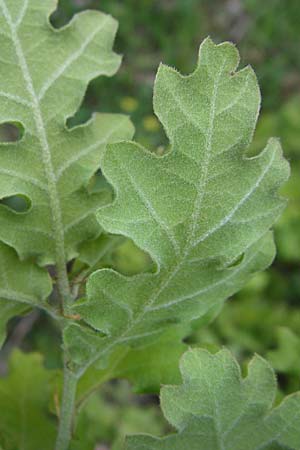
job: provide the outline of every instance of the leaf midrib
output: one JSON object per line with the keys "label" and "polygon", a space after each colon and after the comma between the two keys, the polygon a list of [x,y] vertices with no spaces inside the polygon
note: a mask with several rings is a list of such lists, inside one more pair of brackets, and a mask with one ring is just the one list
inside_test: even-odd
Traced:
{"label": "leaf midrib", "polygon": [[42,158],[45,174],[47,181],[47,191],[49,198],[52,221],[53,238],[55,245],[55,256],[60,294],[64,299],[68,299],[70,295],[70,290],[66,268],[66,261],[65,248],[64,233],[61,209],[56,183],[56,178],[52,162],[51,151],[38,98],[35,92],[32,79],[30,73],[18,34],[17,29],[18,22],[14,24],[7,6],[5,0],[0,0],[0,6],[11,33],[11,39],[14,46],[27,91],[31,99],[31,107],[42,152]]}
{"label": "leaf midrib", "polygon": [[201,175],[197,188],[197,194],[194,205],[191,226],[188,235],[187,244],[182,257],[171,272],[167,274],[166,279],[161,284],[155,293],[144,306],[142,313],[137,318],[131,326],[131,328],[149,311],[156,299],[178,272],[186,260],[192,247],[191,242],[194,236],[196,224],[198,219],[204,194],[207,178],[211,155],[212,139],[214,129],[214,125],[216,106],[217,95],[221,76],[227,59],[225,57],[213,85],[212,99],[210,107],[209,118],[209,126],[207,134],[204,155],[205,153],[205,158]]}
{"label": "leaf midrib", "polygon": [[211,105],[210,108],[209,127],[207,135],[205,153],[206,159],[198,186],[198,194],[195,200],[194,207],[193,218],[189,232],[189,238],[187,241],[187,245],[181,260],[173,267],[171,271],[167,272],[166,276],[154,294],[144,306],[142,311],[121,336],[116,339],[103,351],[99,352],[99,354],[93,357],[86,367],[83,368],[79,373],[81,374],[104,353],[105,353],[115,346],[122,342],[122,338],[126,338],[126,334],[140,321],[152,306],[156,299],[178,272],[184,263],[189,253],[192,248],[190,244],[195,232],[195,222],[198,217],[203,196],[203,192],[202,191],[205,187],[208,173],[208,169],[211,156],[212,137],[213,133],[214,125],[217,94],[221,75],[226,62],[226,58],[225,57],[214,83],[214,85]]}

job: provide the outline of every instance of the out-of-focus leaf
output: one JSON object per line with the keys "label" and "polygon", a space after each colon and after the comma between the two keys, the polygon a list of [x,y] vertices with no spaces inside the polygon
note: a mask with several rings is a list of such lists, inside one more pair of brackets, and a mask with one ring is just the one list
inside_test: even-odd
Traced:
{"label": "out-of-focus leaf", "polygon": [[31,262],[24,261],[20,261],[17,255],[13,249],[0,242],[0,259],[1,263],[0,276],[0,348],[6,336],[6,325],[9,319],[17,315],[20,315],[28,311],[34,306],[43,307],[47,298],[52,290],[52,284],[47,271],[38,267]]}
{"label": "out-of-focus leaf", "polygon": [[55,441],[56,429],[56,417],[50,413],[49,406],[51,398],[53,394],[53,379],[57,373],[45,369],[43,366],[42,357],[38,354],[24,354],[19,351],[15,351],[11,357],[9,365],[9,371],[7,377],[0,378],[0,407],[1,411],[0,428],[0,443],[5,450],[53,450]]}
{"label": "out-of-focus leaf", "polygon": [[284,327],[279,328],[277,333],[278,339],[278,349],[268,352],[267,357],[270,362],[276,371],[283,373],[292,374],[300,377],[300,338],[292,331],[288,328]]}

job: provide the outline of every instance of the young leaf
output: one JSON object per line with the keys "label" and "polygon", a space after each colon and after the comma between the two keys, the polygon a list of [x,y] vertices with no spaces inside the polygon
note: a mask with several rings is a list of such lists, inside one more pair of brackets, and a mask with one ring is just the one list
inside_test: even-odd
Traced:
{"label": "young leaf", "polygon": [[56,429],[56,421],[55,417],[51,415],[48,407],[50,402],[51,387],[51,383],[55,373],[45,369],[42,363],[42,357],[38,354],[33,354],[27,355],[15,350],[10,360],[8,377],[0,379],[0,407],[1,411],[0,430],[0,444],[6,450],[53,450],[54,446]]}
{"label": "young leaf", "polygon": [[161,404],[165,417],[179,432],[162,439],[146,436],[134,436],[128,438],[126,449],[131,450],[214,450],[218,449],[227,450],[300,450],[300,430],[299,426],[300,404],[300,393],[296,393],[285,398],[280,405],[272,409],[276,390],[276,382],[273,370],[269,364],[259,356],[255,356],[249,364],[247,377],[243,379],[238,364],[231,354],[225,349],[213,355],[204,350],[195,349],[185,353],[180,365],[183,382],[182,386],[167,386],[162,388],[161,395]]}
{"label": "young leaf", "polygon": [[197,68],[192,75],[183,76],[174,70],[162,65],[159,70],[155,84],[154,109],[164,126],[171,143],[171,151],[161,158],[129,141],[108,146],[102,158],[101,166],[105,175],[115,188],[116,198],[113,204],[100,209],[97,217],[105,230],[130,237],[139,246],[151,255],[157,266],[156,274],[143,274],[129,278],[110,270],[100,270],[91,275],[87,287],[87,298],[75,304],[74,309],[90,327],[108,336],[103,340],[72,325],[66,332],[64,341],[78,364],[89,364],[88,359],[98,358],[93,346],[98,346],[98,355],[102,355],[118,344],[145,344],[149,339],[157,338],[165,328],[180,321],[189,321],[200,317],[241,288],[250,274],[269,265],[275,255],[272,238],[267,232],[283,209],[285,201],[277,196],[277,190],[289,175],[288,163],[283,159],[279,142],[272,138],[263,152],[255,158],[247,158],[245,153],[254,131],[260,103],[260,96],[256,78],[250,66],[235,73],[239,60],[237,49],[230,43],[215,45],[209,38],[201,44]]}
{"label": "young leaf", "polygon": [[41,307],[51,292],[52,288],[52,284],[48,273],[43,269],[30,262],[21,262],[13,249],[0,242],[0,259],[1,263],[0,280],[0,348],[4,340],[6,333],[6,324],[8,320],[16,315],[22,314],[30,309],[34,305]]}
{"label": "young leaf", "polygon": [[107,142],[132,137],[132,127],[125,116],[102,114],[95,115],[87,124],[71,129],[66,128],[66,119],[74,114],[82,101],[88,82],[99,75],[113,75],[119,67],[120,58],[111,50],[117,26],[116,22],[108,15],[90,11],[76,15],[72,21],[60,30],[53,29],[49,22],[49,16],[57,4],[57,0],[0,0],[1,55],[0,68],[1,81],[0,90],[0,122],[12,121],[19,124],[25,130],[20,142],[0,145],[0,197],[7,197],[21,193],[30,201],[30,207],[26,213],[19,214],[4,206],[0,206],[0,239],[15,248],[22,258],[32,255],[37,256],[40,264],[56,263],[62,271],[65,263],[76,255],[78,244],[87,239],[97,237],[100,229],[94,215],[95,210],[107,201],[105,193],[88,194],[87,184],[99,167],[99,159]]}

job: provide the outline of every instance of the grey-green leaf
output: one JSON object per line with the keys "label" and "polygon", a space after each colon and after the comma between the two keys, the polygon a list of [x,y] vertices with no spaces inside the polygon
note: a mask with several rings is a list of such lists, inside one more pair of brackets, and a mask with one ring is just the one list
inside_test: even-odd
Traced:
{"label": "grey-green leaf", "polygon": [[276,392],[276,381],[274,372],[270,365],[259,356],[255,356],[249,364],[247,377],[242,378],[240,369],[236,361],[230,353],[225,349],[213,355],[204,350],[196,349],[184,353],[180,366],[183,382],[182,386],[167,386],[162,388],[161,395],[161,405],[165,416],[172,426],[176,427],[177,433],[161,439],[148,436],[137,436],[129,437],[127,441],[126,450],[257,450],[300,449],[300,429],[299,425],[300,409],[300,393],[296,393],[285,398],[279,406],[272,408]]}
{"label": "grey-green leaf", "polygon": [[[116,190],[116,198],[113,203],[100,209],[97,217],[103,228],[111,233],[121,234],[129,237],[153,258],[157,266],[156,274],[143,274],[129,278],[110,270],[100,270],[91,275],[87,287],[87,298],[74,305],[74,310],[94,329],[107,335],[106,339],[98,339],[99,356],[119,343],[144,345],[150,339],[157,338],[164,329],[173,323],[189,321],[200,317],[240,289],[252,273],[268,266],[274,257],[274,244],[268,231],[283,209],[286,202],[276,193],[289,174],[288,163],[284,160],[278,139],[271,139],[262,153],[252,159],[245,156],[253,134],[260,105],[260,96],[256,78],[250,66],[236,73],[239,57],[235,46],[230,43],[216,45],[208,38],[201,44],[197,69],[190,76],[183,76],[169,67],[161,65],[155,82],[154,109],[164,126],[171,143],[171,150],[161,158],[130,141],[109,145],[102,158],[101,169]],[[71,327],[66,333],[66,345],[77,335],[77,344],[86,340],[86,346],[94,345],[94,337]],[[74,358],[79,362],[79,347]],[[89,351],[96,358],[95,351]],[[77,351],[73,341],[72,348]]]}
{"label": "grey-green leaf", "polygon": [[90,194],[87,188],[89,180],[99,167],[100,156],[106,144],[121,139],[131,138],[133,130],[127,117],[118,115],[100,114],[94,116],[86,125],[67,130],[66,120],[76,112],[82,100],[89,81],[99,75],[113,75],[119,67],[120,57],[111,51],[117,24],[110,16],[93,11],[84,12],[75,16],[71,22],[60,30],[53,29],[49,22],[49,17],[57,5],[57,0],[0,0],[1,55],[0,66],[0,122],[17,122],[24,131],[22,139],[16,143],[0,144],[0,198],[22,194],[30,201],[30,209],[21,215],[0,204],[0,239],[15,248],[21,257],[36,256],[41,264],[57,263],[61,264],[77,255],[77,246],[84,240],[96,238],[100,229],[94,214],[99,205],[106,203],[110,197],[104,193]]}

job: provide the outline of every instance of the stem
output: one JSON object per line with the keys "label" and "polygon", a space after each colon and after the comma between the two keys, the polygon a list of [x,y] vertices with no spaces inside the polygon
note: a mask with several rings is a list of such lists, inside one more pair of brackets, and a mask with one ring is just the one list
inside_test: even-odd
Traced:
{"label": "stem", "polygon": [[72,431],[73,413],[74,415],[75,402],[77,383],[77,378],[65,365],[64,372],[64,376],[63,393],[61,401],[60,415],[59,422],[59,426],[55,450],[68,450],[70,441],[71,439]]}

